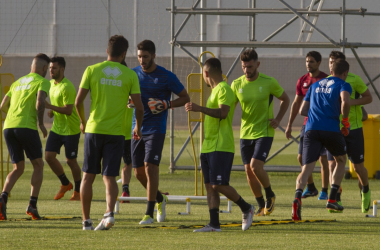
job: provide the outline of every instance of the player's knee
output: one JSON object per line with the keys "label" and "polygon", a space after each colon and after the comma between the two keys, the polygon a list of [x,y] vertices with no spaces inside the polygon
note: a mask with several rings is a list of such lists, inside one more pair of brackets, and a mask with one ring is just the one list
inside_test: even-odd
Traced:
{"label": "player's knee", "polygon": [[75,157],[74,159],[66,159],[66,163],[71,167],[75,167],[77,165],[77,161]]}
{"label": "player's knee", "polygon": [[134,174],[136,178],[140,181],[141,180],[146,179],[146,175],[144,167],[139,167],[141,168],[134,168]]}
{"label": "player's knee", "polygon": [[55,158],[53,155],[46,153],[45,154],[45,158],[46,162],[50,164]]}
{"label": "player's knee", "polygon": [[300,165],[303,166],[302,159],[302,155],[300,154],[298,154],[297,159]]}

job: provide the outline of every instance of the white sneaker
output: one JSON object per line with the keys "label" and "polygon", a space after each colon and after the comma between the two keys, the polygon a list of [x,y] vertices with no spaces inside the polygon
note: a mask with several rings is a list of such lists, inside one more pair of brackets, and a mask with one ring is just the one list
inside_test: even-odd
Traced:
{"label": "white sneaker", "polygon": [[144,215],[143,219],[141,220],[139,224],[141,225],[144,224],[152,224],[154,221],[154,219],[148,215]]}
{"label": "white sneaker", "polygon": [[193,232],[221,232],[221,229],[219,228],[215,228],[213,227],[209,224],[208,224],[202,228],[194,230]]}
{"label": "white sneaker", "polygon": [[93,224],[92,224],[91,220],[87,220],[82,222],[83,228],[83,230],[94,230]]}
{"label": "white sneaker", "polygon": [[110,217],[106,217],[102,219],[102,220],[94,230],[96,231],[97,230],[109,230],[113,225],[114,227],[115,221],[114,217],[108,216]]}
{"label": "white sneaker", "polygon": [[247,212],[242,214],[242,230],[244,231],[248,229],[252,225],[253,217],[255,209],[253,205],[251,205],[251,207]]}
{"label": "white sneaker", "polygon": [[164,222],[166,217],[166,213],[165,209],[166,203],[168,199],[166,195],[162,194],[163,198],[163,201],[161,203],[157,203],[157,222]]}

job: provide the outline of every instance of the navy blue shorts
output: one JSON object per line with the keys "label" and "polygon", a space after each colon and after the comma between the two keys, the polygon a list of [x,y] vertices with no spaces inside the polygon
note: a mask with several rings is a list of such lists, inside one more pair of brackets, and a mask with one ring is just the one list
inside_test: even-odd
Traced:
{"label": "navy blue shorts", "polygon": [[271,148],[273,140],[273,137],[261,137],[263,138],[253,139],[240,139],[240,143],[241,155],[243,163],[244,164],[250,164],[252,158],[260,160],[264,162],[265,162]]}
{"label": "navy blue shorts", "polygon": [[79,133],[75,135],[65,135],[67,136],[56,134],[55,132],[51,131],[50,130],[47,140],[46,144],[45,151],[54,152],[60,154],[60,150],[63,144],[65,147],[65,155],[67,159],[73,159],[77,158],[78,150],[78,146],[80,137],[80,133]]}
{"label": "navy blue shorts", "polygon": [[302,157],[303,161],[303,165],[316,161],[319,159],[321,149],[324,147],[328,150],[335,156],[346,155],[346,145],[343,134],[339,132],[325,131],[314,130],[310,130],[305,133],[304,138],[303,153]]}
{"label": "navy blue shorts", "polygon": [[215,151],[208,153],[201,153],[200,158],[202,171],[204,178],[204,183],[206,184],[210,183],[212,185],[229,185],[230,175],[232,167],[234,157],[234,153],[226,152]]}
{"label": "navy blue shorts", "polygon": [[125,140],[124,143],[123,156],[123,160],[126,165],[130,165],[132,163],[131,156],[131,140]]}
{"label": "navy blue shorts", "polygon": [[4,130],[4,136],[8,149],[12,162],[13,163],[17,163],[25,160],[24,151],[26,155],[30,160],[34,160],[42,157],[42,146],[40,138],[37,130],[26,128],[9,128]]}
{"label": "navy blue shorts", "polygon": [[94,174],[100,174],[107,176],[119,176],[121,160],[123,152],[125,137],[121,135],[109,135],[89,133],[85,133],[84,152],[84,160],[82,170],[84,172]]}
{"label": "navy blue shorts", "polygon": [[[363,129],[361,128],[357,128],[359,129],[350,130],[349,135],[345,137],[344,138],[346,143],[347,149],[347,154],[350,161],[354,164],[359,164],[363,162],[364,162],[364,142]],[[329,151],[328,154],[328,158],[329,162],[334,160],[333,156]]]}
{"label": "navy blue shorts", "polygon": [[138,168],[144,166],[144,162],[150,163],[159,166],[165,139],[165,134],[151,134],[147,135],[142,135],[142,138],[140,140],[136,140],[132,139],[131,142],[131,148],[133,168]]}
{"label": "navy blue shorts", "polygon": [[[300,141],[299,146],[299,150],[298,154],[301,155],[302,155],[303,151],[303,141],[305,130],[305,125],[303,125],[301,129],[299,143]],[[320,156],[322,156],[327,155],[327,151],[325,147],[324,146],[320,152]]]}

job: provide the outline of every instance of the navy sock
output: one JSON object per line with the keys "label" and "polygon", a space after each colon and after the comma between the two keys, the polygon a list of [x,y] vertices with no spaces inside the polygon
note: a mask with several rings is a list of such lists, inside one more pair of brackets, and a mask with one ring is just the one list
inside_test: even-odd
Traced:
{"label": "navy sock", "polygon": [[58,177],[60,180],[62,185],[66,186],[69,185],[69,181],[64,172],[62,175],[58,176]]}
{"label": "navy sock", "polygon": [[303,191],[302,189],[296,189],[295,196],[295,198],[299,199],[300,200],[301,200]]}
{"label": "navy sock", "polygon": [[328,192],[328,188],[322,188],[322,192],[328,193],[326,192]]}
{"label": "navy sock", "polygon": [[335,201],[336,200],[338,191],[340,187],[339,185],[332,184],[331,187],[329,198],[329,200]]}
{"label": "navy sock", "polygon": [[123,184],[122,188],[124,193],[125,191],[127,194],[131,194],[129,192],[129,184]]}
{"label": "navy sock", "polygon": [[160,191],[157,191],[156,200],[158,203],[159,203],[163,202],[163,198],[164,200],[163,196]]}
{"label": "navy sock", "polygon": [[308,190],[311,192],[315,191],[316,189],[314,182],[313,183],[307,184]]}
{"label": "navy sock", "polygon": [[1,194],[1,198],[2,198],[5,204],[7,204],[8,197],[8,193],[6,192],[2,192]]}
{"label": "navy sock", "polygon": [[362,187],[362,189],[363,193],[367,193],[369,190],[369,184],[367,185]]}
{"label": "navy sock", "polygon": [[235,202],[240,208],[242,212],[244,212],[248,211],[251,207],[251,205],[249,204],[240,196],[239,200]]}
{"label": "navy sock", "polygon": [[80,191],[81,180],[77,181],[75,181],[75,189],[74,190],[79,193]]}
{"label": "navy sock", "polygon": [[38,197],[36,197],[30,196],[30,198],[29,205],[30,205],[34,208],[38,207],[37,206],[36,203],[37,205],[37,201]]}
{"label": "navy sock", "polygon": [[149,217],[153,218],[154,209],[156,201],[147,201],[147,209],[145,214],[151,216]]}
{"label": "navy sock", "polygon": [[209,210],[210,218],[210,225],[215,228],[220,228],[219,215],[219,210],[218,208],[214,208]]}
{"label": "navy sock", "polygon": [[265,206],[265,201],[263,196],[259,197],[257,197],[256,200],[260,208],[264,208]]}
{"label": "navy sock", "polygon": [[266,199],[268,199],[275,196],[274,192],[272,190],[270,185],[266,188],[264,188],[266,193]]}

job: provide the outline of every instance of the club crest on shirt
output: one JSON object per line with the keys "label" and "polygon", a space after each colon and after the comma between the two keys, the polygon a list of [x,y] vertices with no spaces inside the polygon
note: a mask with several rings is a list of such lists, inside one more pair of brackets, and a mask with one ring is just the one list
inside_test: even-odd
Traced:
{"label": "club crest on shirt", "polygon": [[243,93],[243,89],[239,89],[239,93]]}
{"label": "club crest on shirt", "polygon": [[262,92],[262,87],[260,85],[259,89],[259,92]]}
{"label": "club crest on shirt", "polygon": [[308,83],[305,82],[303,85],[303,87],[307,87]]}
{"label": "club crest on shirt", "polygon": [[158,78],[155,78],[154,80],[154,84],[157,84],[158,82]]}

